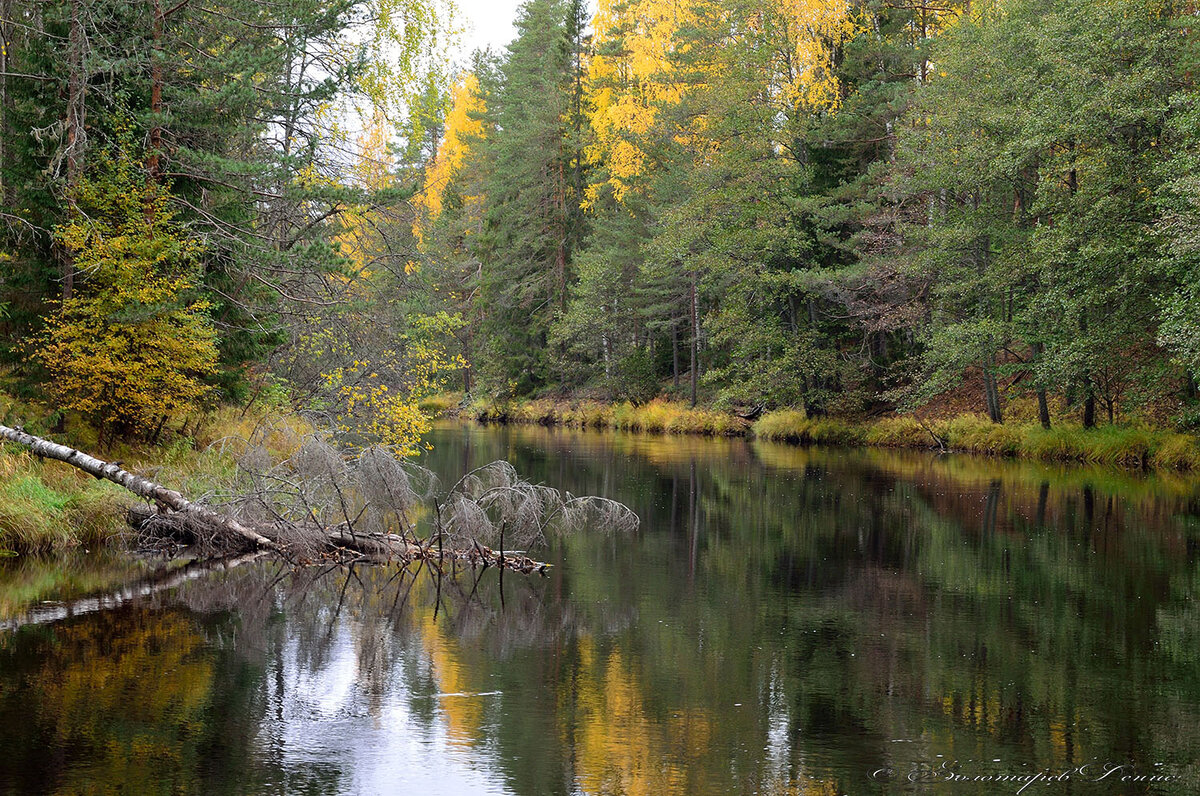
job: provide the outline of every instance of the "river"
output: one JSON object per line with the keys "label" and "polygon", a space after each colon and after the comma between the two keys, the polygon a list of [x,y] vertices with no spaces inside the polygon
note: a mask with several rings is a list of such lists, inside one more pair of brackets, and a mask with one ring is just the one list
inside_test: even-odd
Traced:
{"label": "river", "polygon": [[[540,794],[1183,794],[1200,793],[1200,486],[1193,480],[955,456],[871,450],[819,450],[734,440],[659,437],[523,427],[485,428],[445,424],[435,429],[425,463],[447,479],[490,460],[507,459],[532,481],[624,501],[643,518],[635,534],[590,528],[552,539],[536,555],[555,564],[546,578],[470,573],[443,581],[386,568],[290,570],[265,558],[87,613],[0,631],[0,793]],[[137,577],[146,566],[103,552],[54,561],[9,560],[0,567],[0,621]]]}

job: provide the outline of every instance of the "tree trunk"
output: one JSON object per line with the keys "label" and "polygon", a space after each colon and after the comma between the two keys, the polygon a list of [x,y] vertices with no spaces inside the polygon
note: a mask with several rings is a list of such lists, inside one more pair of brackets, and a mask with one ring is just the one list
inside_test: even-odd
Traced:
{"label": "tree trunk", "polygon": [[672,324],[672,367],[673,387],[677,392],[680,384],[679,352],[679,334],[678,321]]}
{"label": "tree trunk", "polygon": [[[84,72],[84,53],[85,45],[82,12],[82,0],[71,0],[67,58],[68,64],[68,94],[65,127],[66,157],[66,187],[69,218],[74,219],[77,214],[76,195],[82,169],[82,152],[85,142],[86,107],[85,102],[86,82]],[[62,300],[68,300],[73,296],[74,266],[72,254],[60,248],[62,279]]]}
{"label": "tree trunk", "polygon": [[[1047,394],[1044,387],[1038,386],[1036,393],[1038,404],[1038,409],[1039,421],[1043,428],[1047,430],[1051,429],[1051,423],[1048,406]],[[1037,342],[1031,345],[1035,363],[1040,361],[1044,352],[1044,343]]]}
{"label": "tree trunk", "polygon": [[990,420],[994,423],[1001,424],[1003,419],[996,377],[994,373],[992,360],[990,356],[983,362],[983,374],[985,405]]}
{"label": "tree trunk", "polygon": [[1088,429],[1095,428],[1096,424],[1095,416],[1096,412],[1096,401],[1092,384],[1089,377],[1085,383],[1085,396],[1083,412],[1083,427]]}
{"label": "tree trunk", "polygon": [[697,278],[693,270],[690,291],[691,336],[690,357],[691,380],[690,389],[690,406],[695,407],[697,403],[698,385],[698,353],[697,349],[699,336],[698,315]]}
{"label": "tree trunk", "polygon": [[234,538],[239,538],[253,546],[271,549],[278,547],[272,540],[232,519],[218,514],[203,506],[190,502],[179,493],[121,468],[119,464],[106,462],[69,447],[28,434],[21,430],[0,425],[0,437],[27,447],[37,456],[62,461],[94,476],[118,484],[138,496],[178,513],[189,515],[218,531]]}
{"label": "tree trunk", "polygon": [[[37,456],[62,461],[94,476],[118,484],[138,496],[156,504],[159,513],[131,511],[131,524],[144,529],[152,523],[161,523],[170,538],[180,531],[195,536],[197,529],[242,548],[278,551],[285,550],[284,541],[264,534],[276,535],[273,529],[257,530],[188,500],[179,493],[121,468],[119,463],[109,463],[72,448],[27,433],[17,428],[0,425],[0,437],[28,448]],[[446,558],[476,566],[498,566],[526,574],[536,571],[544,574],[549,565],[518,554],[497,552],[477,543],[467,547],[443,550],[428,544],[417,544],[393,534],[363,534],[345,526],[323,529],[327,547],[332,552],[356,551],[369,558],[404,563],[420,560],[440,562]]]}
{"label": "tree trunk", "polygon": [[147,158],[147,182],[150,189],[146,210],[147,221],[151,218],[153,213],[153,204],[160,175],[160,156],[162,144],[162,111],[163,63],[162,42],[164,31],[164,20],[162,0],[153,0],[152,8],[153,18],[152,35],[153,45],[151,55],[151,84],[150,111],[153,120],[149,135],[149,144]]}
{"label": "tree trunk", "polygon": [[1043,389],[1039,388],[1036,394],[1037,396],[1039,421],[1044,430],[1051,430],[1051,423],[1048,405],[1047,392]]}
{"label": "tree trunk", "polygon": [[[7,141],[10,134],[8,128],[9,94],[7,84],[7,75],[10,71],[10,54],[14,49],[12,18],[12,0],[0,0],[0,163],[6,163],[8,155]],[[0,173],[0,201],[7,205],[11,204],[8,197],[8,184]]]}

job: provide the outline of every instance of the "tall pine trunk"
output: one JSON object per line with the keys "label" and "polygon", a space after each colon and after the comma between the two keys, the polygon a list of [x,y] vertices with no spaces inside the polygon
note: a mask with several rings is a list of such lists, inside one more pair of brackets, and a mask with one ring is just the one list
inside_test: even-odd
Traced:
{"label": "tall pine trunk", "polygon": [[677,392],[680,385],[679,341],[679,327],[678,320],[672,324],[672,367],[673,387]]}
{"label": "tall pine trunk", "polygon": [[1096,400],[1092,383],[1090,376],[1085,379],[1085,397],[1083,411],[1083,426],[1088,429],[1095,428],[1096,424]]}
{"label": "tall pine trunk", "polygon": [[162,115],[163,61],[162,42],[165,23],[162,5],[162,0],[152,0],[153,24],[152,30],[153,44],[152,50],[150,111],[153,121],[149,136],[149,148],[147,159],[148,205],[146,211],[148,220],[153,211],[152,207],[159,179],[161,161],[162,133]]}
{"label": "tall pine trunk", "polygon": [[698,348],[699,336],[698,313],[697,278],[693,270],[690,288],[691,339],[690,354],[690,374],[691,378],[690,389],[690,406],[695,407],[697,403],[698,387]]}
{"label": "tall pine trunk", "polygon": [[[1036,391],[1039,421],[1042,427],[1048,431],[1051,427],[1051,423],[1048,406],[1047,394],[1045,388],[1039,385]],[[1031,348],[1036,362],[1040,361],[1044,352],[1044,343],[1037,342],[1032,344]]]}
{"label": "tall pine trunk", "polygon": [[[82,171],[86,120],[85,107],[86,82],[84,72],[84,60],[85,43],[82,12],[83,0],[71,0],[68,39],[68,92],[65,128],[66,154],[66,187],[69,217],[73,218],[77,215],[76,194]],[[70,253],[60,248],[62,289],[63,301],[69,300],[73,296],[74,274],[74,261]]]}
{"label": "tall pine trunk", "polygon": [[1001,424],[1003,419],[996,376],[994,370],[994,359],[989,355],[984,361],[982,366],[984,387],[985,406],[990,420],[994,423]]}

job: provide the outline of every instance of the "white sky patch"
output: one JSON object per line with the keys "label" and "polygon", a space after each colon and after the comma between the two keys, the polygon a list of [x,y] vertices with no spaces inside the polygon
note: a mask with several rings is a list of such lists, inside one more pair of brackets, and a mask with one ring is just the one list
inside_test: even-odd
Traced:
{"label": "white sky patch", "polygon": [[504,49],[516,36],[516,30],[513,23],[522,0],[457,0],[458,18],[463,28],[461,57],[465,62],[474,50],[489,47],[496,53],[501,53]]}
{"label": "white sky patch", "polygon": [[[459,60],[465,63],[473,51],[488,47],[500,55],[516,36],[516,29],[514,25],[518,9],[524,0],[456,0],[457,19],[462,28],[462,45]],[[589,17],[595,10],[594,0],[587,2]]]}

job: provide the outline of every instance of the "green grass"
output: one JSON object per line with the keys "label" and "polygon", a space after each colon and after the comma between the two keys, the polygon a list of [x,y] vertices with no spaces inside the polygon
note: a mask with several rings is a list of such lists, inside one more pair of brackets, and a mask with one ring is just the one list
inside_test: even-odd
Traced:
{"label": "green grass", "polygon": [[0,451],[0,550],[12,553],[38,552],[72,546],[96,544],[122,531],[124,518],[120,488],[85,475],[57,462],[41,462],[25,452],[17,452],[8,447]]}

